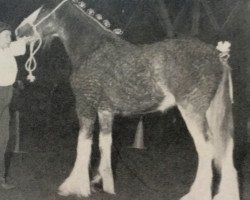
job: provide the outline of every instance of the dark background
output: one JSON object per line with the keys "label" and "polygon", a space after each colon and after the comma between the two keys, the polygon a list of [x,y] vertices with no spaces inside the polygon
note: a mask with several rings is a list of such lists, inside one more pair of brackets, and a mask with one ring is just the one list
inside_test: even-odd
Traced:
{"label": "dark background", "polygon": [[[249,105],[250,99],[250,70],[249,66],[250,28],[250,2],[246,0],[206,0],[207,4],[210,8],[212,15],[217,21],[219,28],[212,23],[205,8],[201,3],[198,31],[192,30],[195,1],[190,0],[85,0],[87,4],[110,21],[114,27],[118,27],[124,30],[123,38],[135,44],[150,43],[168,38],[180,38],[196,37],[208,43],[216,45],[219,40],[229,40],[232,44],[230,63],[232,68],[234,87],[234,96],[235,100],[234,107],[236,147],[236,163],[242,178],[243,174],[241,169],[247,150],[247,122],[250,115]],[[64,148],[74,151],[78,129],[78,123],[74,108],[74,95],[70,89],[69,76],[71,69],[70,62],[59,40],[55,40],[48,49],[39,52],[37,56],[38,68],[35,73],[37,80],[32,84],[26,81],[26,73],[23,66],[27,56],[18,58],[19,68],[18,78],[24,82],[25,89],[20,91],[20,95],[12,106],[20,111],[21,148],[28,151],[43,150],[43,151],[60,150]],[[178,111],[174,108],[167,113],[156,113],[143,116],[146,146],[157,150],[166,148],[173,143],[192,140],[187,133],[185,125]],[[42,0],[0,0],[0,20],[7,22],[14,28],[27,16],[41,5]],[[140,116],[132,116],[128,117],[116,116],[114,127],[114,141],[121,146],[131,145]],[[55,141],[60,141],[60,145],[55,145]],[[167,23],[169,19],[172,26]]]}

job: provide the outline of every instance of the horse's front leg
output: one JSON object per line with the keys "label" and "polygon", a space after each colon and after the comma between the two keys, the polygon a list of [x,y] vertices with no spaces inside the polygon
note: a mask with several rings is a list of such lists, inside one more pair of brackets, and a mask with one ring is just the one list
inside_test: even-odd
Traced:
{"label": "horse's front leg", "polygon": [[80,129],[78,139],[76,160],[72,171],[70,175],[59,188],[59,194],[65,196],[72,195],[76,195],[80,197],[82,196],[86,197],[90,195],[90,189],[89,168],[90,158],[91,154],[92,140],[92,132],[94,121],[84,117],[80,117]]}
{"label": "horse's front leg", "polygon": [[101,157],[100,164],[98,169],[98,173],[94,178],[92,182],[94,184],[101,181],[102,179],[103,186],[103,190],[108,193],[114,194],[115,193],[114,188],[114,183],[112,170],[111,163],[111,157],[112,137],[112,129],[113,115],[111,112],[107,111],[99,110],[98,112],[100,128],[99,142],[99,146]]}

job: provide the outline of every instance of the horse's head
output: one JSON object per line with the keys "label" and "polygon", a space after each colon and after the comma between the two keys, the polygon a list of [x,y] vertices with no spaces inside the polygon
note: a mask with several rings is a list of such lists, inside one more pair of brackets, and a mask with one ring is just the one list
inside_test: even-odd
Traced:
{"label": "horse's head", "polygon": [[57,24],[55,19],[56,17],[54,9],[57,5],[53,3],[49,3],[45,5],[47,6],[43,6],[39,8],[32,13],[20,23],[20,25],[16,28],[15,33],[17,37],[22,37],[27,36],[25,37],[34,36],[38,36],[42,38],[43,39],[50,37],[54,35],[58,29],[58,24]]}

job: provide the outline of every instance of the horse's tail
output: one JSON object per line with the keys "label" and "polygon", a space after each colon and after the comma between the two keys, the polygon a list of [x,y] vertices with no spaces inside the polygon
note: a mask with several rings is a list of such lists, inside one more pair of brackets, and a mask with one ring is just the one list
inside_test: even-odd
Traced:
{"label": "horse's tail", "polygon": [[[220,61],[223,67],[222,79],[218,86],[216,93],[211,102],[206,114],[209,129],[212,135],[214,162],[215,166],[221,175],[221,185],[220,190],[225,188],[223,187],[229,187],[227,190],[232,189],[232,194],[237,199],[238,188],[238,184],[236,172],[233,162],[233,141],[234,129],[232,112],[233,94],[231,71],[227,61],[229,57],[229,51],[230,45],[229,41],[224,43],[218,43],[217,49],[221,52],[219,56]],[[227,184],[231,184],[232,188]]]}
{"label": "horse's tail", "polygon": [[232,115],[232,104],[233,98],[232,94],[231,73],[230,67],[228,65],[227,60],[229,56],[229,47],[224,50],[219,48],[219,44],[217,47],[221,52],[219,56],[220,62],[222,63],[223,69],[222,78],[220,82],[215,95],[210,104],[210,106],[206,114],[207,119],[209,128],[213,136],[214,154],[214,158],[215,164],[219,165],[223,156],[224,158],[229,141],[233,136],[234,129]]}

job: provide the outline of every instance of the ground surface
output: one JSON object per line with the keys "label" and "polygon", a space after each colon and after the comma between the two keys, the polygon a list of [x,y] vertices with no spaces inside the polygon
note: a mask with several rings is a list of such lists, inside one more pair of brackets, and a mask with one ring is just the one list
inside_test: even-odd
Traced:
{"label": "ground surface", "polygon": [[[116,118],[114,128],[114,153],[115,183],[116,195],[111,195],[101,192],[97,192],[88,199],[93,200],[110,200],[114,199],[121,200],[177,200],[188,192],[190,186],[194,178],[197,162],[197,158],[192,141],[182,123],[177,123],[177,126],[167,125],[173,123],[173,120],[165,116],[162,118],[158,115],[148,115],[144,120],[145,145],[147,148],[143,150],[133,149],[127,147],[132,144],[136,125],[138,118]],[[12,156],[9,175],[11,179],[17,186],[14,190],[6,191],[0,189],[0,200],[77,200],[77,197],[62,197],[57,194],[57,188],[68,175],[74,162],[75,156],[75,149],[77,134],[77,125],[71,115],[59,113],[52,109],[49,117],[47,112],[28,111],[28,114],[25,110],[21,116],[20,126],[21,138],[21,150],[27,152],[22,154],[15,154]],[[248,155],[243,163],[243,200],[250,200],[250,156]],[[247,149],[250,151],[250,144]],[[156,122],[161,119],[161,123]],[[96,159],[92,162],[95,164]]]}

